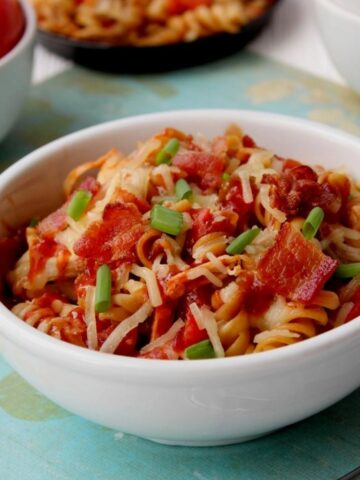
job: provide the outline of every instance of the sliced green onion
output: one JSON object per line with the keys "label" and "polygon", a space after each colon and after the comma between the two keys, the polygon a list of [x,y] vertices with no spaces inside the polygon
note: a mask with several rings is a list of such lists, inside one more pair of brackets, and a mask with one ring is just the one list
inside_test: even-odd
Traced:
{"label": "sliced green onion", "polygon": [[175,138],[171,138],[159,152],[156,157],[155,160],[156,165],[157,165],[164,164],[162,163],[170,164],[172,159],[176,154],[179,150],[180,144],[179,140]]}
{"label": "sliced green onion", "polygon": [[305,221],[302,228],[302,232],[304,236],[308,241],[315,237],[316,234],[324,218],[324,211],[319,207],[314,207],[311,211]]}
{"label": "sliced green onion", "polygon": [[228,172],[224,172],[222,176],[222,180],[225,182],[229,180],[231,176]]}
{"label": "sliced green onion", "polygon": [[39,222],[39,219],[37,217],[33,217],[30,221],[28,226],[32,228],[36,227]]}
{"label": "sliced green onion", "polygon": [[191,360],[204,359],[215,358],[216,356],[213,346],[209,340],[205,340],[190,346],[186,348],[184,354],[186,359]]}
{"label": "sliced green onion", "polygon": [[106,312],[109,308],[111,303],[111,272],[109,267],[105,264],[97,269],[96,279],[95,302],[95,309],[98,313],[102,312]]}
{"label": "sliced green onion", "polygon": [[338,278],[342,278],[344,279],[348,278],[352,278],[360,274],[360,263],[351,263],[347,264],[340,264],[337,268],[335,272],[335,274]]}
{"label": "sliced green onion", "polygon": [[150,219],[151,227],[155,229],[175,236],[179,234],[181,230],[183,223],[183,217],[182,213],[175,211],[157,204],[158,205],[154,205],[151,211]]}
{"label": "sliced green onion", "polygon": [[85,190],[78,190],[75,194],[71,200],[67,208],[67,213],[70,217],[76,221],[79,220],[82,215],[86,209],[92,197],[92,195],[89,191]]}
{"label": "sliced green onion", "polygon": [[239,254],[243,252],[246,246],[252,243],[252,242],[257,236],[262,231],[257,227],[253,227],[253,228],[244,232],[234,239],[226,249],[226,252],[231,255]]}
{"label": "sliced green onion", "polygon": [[177,196],[179,200],[186,199],[190,198],[192,194],[192,191],[190,186],[186,180],[184,179],[179,179],[176,183],[175,187],[176,195]]}

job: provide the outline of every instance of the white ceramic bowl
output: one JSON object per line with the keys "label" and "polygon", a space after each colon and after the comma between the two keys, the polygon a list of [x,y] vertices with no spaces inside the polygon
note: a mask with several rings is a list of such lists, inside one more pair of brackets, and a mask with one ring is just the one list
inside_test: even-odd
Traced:
{"label": "white ceramic bowl", "polygon": [[18,118],[27,95],[31,80],[32,64],[32,55],[36,29],[36,22],[33,10],[28,0],[19,0],[25,16],[26,24],[24,33],[19,41],[4,57],[0,58],[0,141],[4,138],[13,126]]}
{"label": "white ceramic bowl", "polygon": [[[49,398],[72,412],[105,426],[161,442],[188,445],[213,445],[240,442],[265,434],[309,416],[329,406],[360,386],[360,318],[341,327],[300,343],[272,351],[248,356],[190,362],[151,360],[115,356],[86,350],[54,339],[25,324],[0,303],[0,339],[2,352],[7,361],[30,383]],[[311,163],[321,163],[329,167],[346,166],[349,173],[360,178],[360,141],[350,136],[317,124],[269,114],[226,110],[203,110],[155,114],[125,119],[93,127],[65,137],[35,151],[0,175],[0,219],[17,225],[39,212],[44,214],[60,203],[62,182],[68,170],[83,161],[95,158],[110,147],[118,147],[127,152],[131,151],[138,140],[146,138],[166,126],[173,126],[192,133],[201,132],[209,136],[220,134],[229,123],[237,122],[259,143],[279,153]]]}
{"label": "white ceramic bowl", "polygon": [[331,58],[339,72],[349,84],[349,85],[360,93],[360,9],[358,0],[316,0],[316,4],[317,18],[324,41]]}

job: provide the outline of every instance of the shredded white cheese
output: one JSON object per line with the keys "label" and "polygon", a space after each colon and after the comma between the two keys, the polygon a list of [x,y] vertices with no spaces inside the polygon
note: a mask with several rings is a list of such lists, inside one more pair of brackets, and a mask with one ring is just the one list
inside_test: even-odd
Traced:
{"label": "shredded white cheese", "polygon": [[244,170],[245,171],[239,171],[238,175],[241,181],[243,199],[246,204],[249,204],[253,202],[253,195],[249,178],[249,174],[248,172]]}
{"label": "shredded white cheese", "polygon": [[158,347],[159,347],[175,338],[175,337],[184,325],[184,321],[180,319],[178,319],[170,328],[167,332],[156,339],[152,342],[144,346],[140,351],[140,353],[146,353]]}
{"label": "shredded white cheese", "polygon": [[277,336],[289,338],[299,338],[300,334],[284,329],[273,329],[275,330],[265,331],[258,334],[254,337],[254,343],[259,343],[267,340],[270,338],[277,337]]}
{"label": "shredded white cheese", "polygon": [[96,324],[95,303],[95,287],[91,286],[87,286],[86,289],[85,302],[84,315],[85,321],[87,325],[87,340],[88,348],[92,350],[98,350],[98,341]]}
{"label": "shredded white cheese", "polygon": [[334,327],[338,327],[344,324],[345,321],[348,315],[354,306],[354,302],[345,302],[340,308],[335,319],[334,323]]}
{"label": "shredded white cheese", "polygon": [[277,220],[281,223],[285,222],[286,221],[286,217],[285,213],[276,208],[271,207],[270,202],[269,193],[270,189],[270,185],[261,185],[260,190],[260,201],[265,210],[266,210]]}
{"label": "shredded white cheese", "polygon": [[213,265],[220,273],[227,274],[227,269],[223,264],[219,258],[217,257],[210,251],[206,255],[209,260],[210,261],[211,261]]}
{"label": "shredded white cheese", "polygon": [[213,313],[203,305],[200,309],[194,301],[189,307],[192,314],[200,330],[205,329],[213,346],[217,358],[218,357],[224,357],[224,350],[222,346],[220,338],[218,334],[217,322]]}
{"label": "shredded white cheese", "polygon": [[230,301],[234,296],[238,294],[239,290],[239,286],[233,281],[234,282],[231,282],[225,287],[220,290],[220,297],[223,303],[226,303]]}
{"label": "shredded white cheese", "polygon": [[166,192],[170,195],[174,194],[175,187],[174,182],[172,177],[172,173],[170,168],[169,165],[165,164],[161,164],[160,166],[154,167],[152,172],[152,176],[160,175],[162,178],[165,186]]}
{"label": "shredded white cheese", "polygon": [[125,320],[123,321],[116,327],[103,344],[100,349],[101,352],[108,353],[114,353],[116,349],[128,333],[139,325],[147,319],[153,310],[150,302],[146,302],[133,314]]}
{"label": "shredded white cheese", "polygon": [[204,276],[212,283],[216,286],[218,287],[222,287],[222,281],[206,268],[202,266],[198,266],[188,271],[187,276],[188,280],[193,280],[202,276]]}
{"label": "shredded white cheese", "polygon": [[152,306],[155,307],[162,305],[163,302],[156,277],[154,272],[150,269],[145,267],[141,267],[134,264],[131,269],[131,273],[139,277],[144,279],[146,284],[149,297]]}

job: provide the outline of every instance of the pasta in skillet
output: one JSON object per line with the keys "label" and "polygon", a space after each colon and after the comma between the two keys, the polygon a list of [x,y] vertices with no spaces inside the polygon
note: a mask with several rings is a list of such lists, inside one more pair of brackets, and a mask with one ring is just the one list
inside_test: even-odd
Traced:
{"label": "pasta in skillet", "polygon": [[102,42],[119,45],[152,46],[191,41],[221,32],[236,33],[245,25],[259,16],[272,4],[274,0],[31,0],[36,10],[39,27],[43,30],[70,37],[79,40]]}
{"label": "pasta in skillet", "polygon": [[[11,288],[12,311],[30,325],[47,334],[78,346],[113,354],[162,359],[196,359],[253,354],[300,342],[348,322],[360,314],[360,185],[343,173],[304,165],[295,160],[282,158],[259,146],[237,126],[230,126],[224,134],[211,140],[168,128],[142,143],[127,157],[114,149],[98,159],[79,166],[69,173],[64,183],[65,203],[37,224],[33,223],[25,229],[26,243],[25,252],[8,268],[7,281]],[[20,250],[21,236],[18,232],[11,237],[0,240],[0,252]],[[96,169],[96,177],[88,175]]]}

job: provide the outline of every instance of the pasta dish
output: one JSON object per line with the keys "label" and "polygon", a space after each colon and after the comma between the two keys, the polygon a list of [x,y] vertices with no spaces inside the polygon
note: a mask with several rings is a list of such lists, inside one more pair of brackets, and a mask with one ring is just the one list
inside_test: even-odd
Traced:
{"label": "pasta dish", "polygon": [[219,33],[237,33],[245,25],[265,12],[275,0],[31,0],[36,12],[40,29],[79,40],[108,43],[116,45],[155,46],[191,41]]}
{"label": "pasta dish", "polygon": [[253,354],[293,344],[338,327],[360,315],[360,185],[343,172],[305,165],[296,160],[281,157],[259,146],[237,126],[231,124],[224,134],[210,140],[201,135],[192,136],[173,128],[167,128],[140,144],[127,156],[114,148],[99,158],[80,165],[70,172],[64,182],[65,203],[40,221],[35,218],[25,227],[0,240],[1,274],[6,277],[1,294],[3,300],[19,318],[41,332],[78,346],[111,354],[170,360],[191,360]]}

